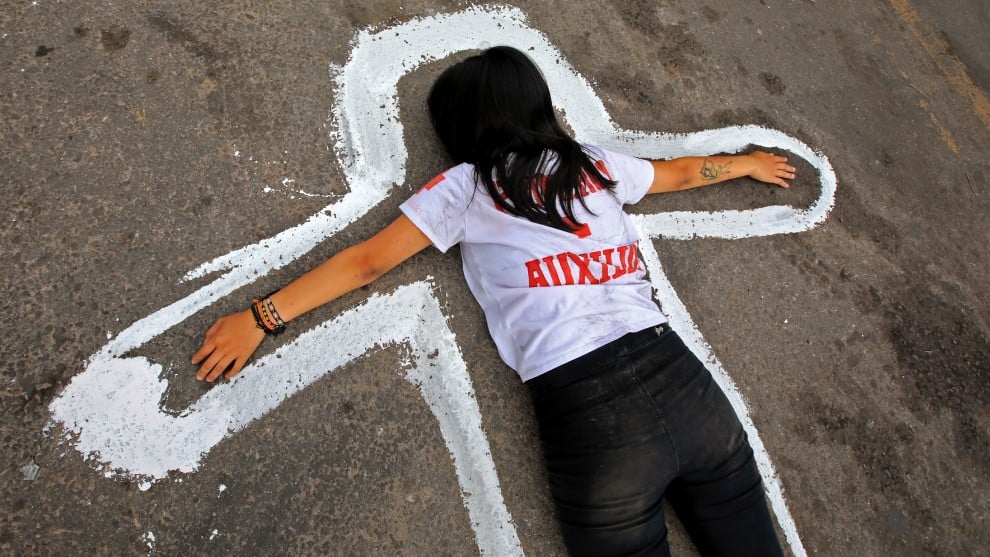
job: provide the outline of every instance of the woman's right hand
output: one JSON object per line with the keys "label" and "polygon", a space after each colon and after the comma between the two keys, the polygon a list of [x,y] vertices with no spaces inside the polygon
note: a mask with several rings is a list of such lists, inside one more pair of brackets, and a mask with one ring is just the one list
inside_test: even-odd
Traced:
{"label": "woman's right hand", "polygon": [[795,177],[795,167],[788,165],[786,157],[761,151],[755,151],[750,154],[753,164],[753,170],[748,174],[752,178],[762,182],[774,184],[787,189],[789,185],[786,181]]}
{"label": "woman's right hand", "polygon": [[242,368],[264,338],[265,334],[257,325],[250,309],[220,318],[207,330],[203,344],[192,358],[192,364],[201,364],[196,376],[196,380],[213,382],[222,374],[228,378],[235,376]]}

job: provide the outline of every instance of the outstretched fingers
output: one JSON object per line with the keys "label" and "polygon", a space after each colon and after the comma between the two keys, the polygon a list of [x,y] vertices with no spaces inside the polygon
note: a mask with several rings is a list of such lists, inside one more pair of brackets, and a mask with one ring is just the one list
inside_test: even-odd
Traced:
{"label": "outstretched fingers", "polygon": [[756,167],[751,175],[753,178],[763,182],[777,185],[784,188],[790,187],[787,181],[796,177],[796,168],[788,164],[787,158],[783,156],[761,151],[757,151],[752,154],[757,162]]}
{"label": "outstretched fingers", "polygon": [[782,156],[776,155],[775,159],[777,163],[778,176],[790,179],[795,178],[796,168],[788,163],[788,159]]}
{"label": "outstretched fingers", "polygon": [[783,157],[779,157],[781,161],[777,163],[776,172],[776,176],[777,180],[773,183],[785,188],[789,187],[789,184],[784,180],[790,180],[795,178],[796,174],[796,168],[787,164],[787,159]]}
{"label": "outstretched fingers", "polygon": [[239,373],[245,364],[247,358],[237,358],[232,361],[229,368],[224,375],[225,378],[229,379],[233,377]]}
{"label": "outstretched fingers", "polygon": [[196,375],[197,380],[212,382],[222,375],[229,379],[239,373],[264,338],[264,332],[258,328],[250,311],[243,311],[221,318],[206,332],[202,347],[192,356],[192,364],[200,366]]}
{"label": "outstretched fingers", "polygon": [[229,365],[232,358],[224,353],[221,349],[214,350],[200,367],[197,373],[197,380],[205,380],[209,382],[213,382]]}

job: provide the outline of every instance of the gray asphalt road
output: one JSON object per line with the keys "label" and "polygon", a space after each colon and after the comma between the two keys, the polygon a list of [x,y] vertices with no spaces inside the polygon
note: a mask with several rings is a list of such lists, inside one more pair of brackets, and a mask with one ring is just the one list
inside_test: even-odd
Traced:
{"label": "gray asphalt road", "polygon": [[[478,553],[478,526],[464,505],[472,496],[456,474],[449,443],[419,388],[405,379],[417,353],[406,340],[365,351],[317,379],[207,450],[190,470],[131,478],[103,455],[83,455],[52,417],[51,404],[106,346],[126,346],[118,356],[161,364],[118,390],[109,405],[121,406],[160,376],[163,390],[149,405],[153,416],[215,415],[191,412],[197,400],[228,400],[195,381],[189,359],[209,323],[373,232],[398,214],[397,205],[447,164],[422,108],[431,81],[450,60],[425,63],[399,80],[398,107],[407,159],[403,184],[310,251],[277,270],[262,269],[131,351],[125,338],[140,320],[211,285],[222,272],[182,282],[188,270],[299,225],[349,194],[347,171],[335,156],[340,124],[331,114],[358,31],[376,32],[465,9],[468,4],[435,2],[230,2],[56,2],[7,1],[0,10],[0,181],[4,202],[0,211],[0,387],[0,552],[7,554],[461,555]],[[990,360],[987,153],[990,149],[990,16],[982,0],[941,3],[929,0],[662,2],[554,2],[514,4],[578,72],[587,78],[619,127],[684,133],[732,125],[761,124],[798,139],[827,156],[839,177],[835,207],[823,224],[807,232],[740,239],[655,240],[666,274],[715,355],[738,386],[777,472],[803,548],[813,555],[979,555],[990,545]],[[464,361],[506,511],[526,555],[561,555],[526,390],[499,360],[460,272],[459,254],[427,251],[373,285],[302,318],[261,352],[278,369],[276,349],[375,296],[388,297],[425,278],[445,320],[423,319],[426,336],[449,326],[457,349],[428,356]],[[787,192],[747,182],[646,200],[637,212],[746,210],[775,203],[807,207],[821,192],[812,166],[798,160],[801,175]],[[185,446],[138,419],[104,431],[134,447]],[[367,339],[339,334],[305,353],[319,357],[348,350]],[[675,522],[672,543],[678,555],[694,551]],[[98,395],[75,406],[103,404]],[[482,39],[497,45],[500,32]]]}

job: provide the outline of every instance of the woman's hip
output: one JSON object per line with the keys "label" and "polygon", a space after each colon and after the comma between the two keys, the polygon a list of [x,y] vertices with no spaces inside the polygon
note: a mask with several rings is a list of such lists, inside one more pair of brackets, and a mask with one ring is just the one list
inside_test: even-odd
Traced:
{"label": "woman's hip", "polygon": [[704,365],[685,345],[676,333],[667,327],[657,327],[629,334],[591,353],[548,372],[527,383],[530,388],[545,450],[549,455],[570,452],[617,450],[650,446],[655,450],[670,451],[678,468],[708,466],[723,455],[732,453],[745,443],[744,431],[731,405]]}

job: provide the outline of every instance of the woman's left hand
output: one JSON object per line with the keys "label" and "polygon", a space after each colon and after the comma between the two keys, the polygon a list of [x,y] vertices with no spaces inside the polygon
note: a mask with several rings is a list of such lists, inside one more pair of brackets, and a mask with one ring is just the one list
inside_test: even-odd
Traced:
{"label": "woman's left hand", "polygon": [[201,364],[196,376],[197,380],[213,382],[222,374],[229,379],[238,373],[263,340],[265,334],[257,325],[250,309],[223,317],[207,330],[202,346],[192,358],[192,364]]}
{"label": "woman's left hand", "polygon": [[795,177],[795,167],[788,165],[786,157],[760,151],[754,151],[751,155],[753,163],[753,170],[749,173],[750,177],[762,182],[774,184],[787,189],[789,185],[786,181]]}

